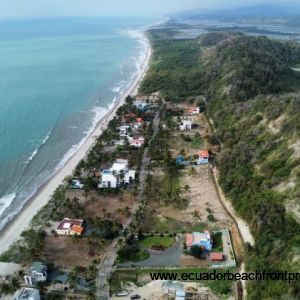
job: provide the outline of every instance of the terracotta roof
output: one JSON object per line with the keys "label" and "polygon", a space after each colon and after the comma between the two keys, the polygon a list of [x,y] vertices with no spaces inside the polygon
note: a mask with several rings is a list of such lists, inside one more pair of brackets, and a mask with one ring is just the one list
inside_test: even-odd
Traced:
{"label": "terracotta roof", "polygon": [[211,252],[210,255],[210,260],[213,261],[222,261],[223,259],[223,253],[219,252]]}
{"label": "terracotta roof", "polygon": [[57,228],[59,230],[63,230],[67,229],[71,227],[77,226],[81,227],[83,222],[83,220],[79,219],[72,219],[67,218],[63,219],[60,223]]}
{"label": "terracotta roof", "polygon": [[71,229],[71,232],[74,232],[78,234],[82,234],[83,230],[83,227],[81,226],[73,225]]}
{"label": "terracotta roof", "polygon": [[201,157],[209,157],[209,153],[208,150],[200,150],[199,155]]}

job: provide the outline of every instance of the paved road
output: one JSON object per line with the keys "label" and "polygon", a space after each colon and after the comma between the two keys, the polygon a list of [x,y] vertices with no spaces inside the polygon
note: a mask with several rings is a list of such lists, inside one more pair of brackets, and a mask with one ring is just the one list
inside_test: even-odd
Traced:
{"label": "paved road", "polygon": [[[113,266],[115,261],[117,257],[118,247],[118,243],[119,239],[117,239],[111,244],[110,248],[102,262],[99,268],[98,275],[96,282],[96,298],[100,300],[105,300],[109,299],[109,289],[108,280],[114,268]],[[138,198],[133,208],[131,217],[127,221],[124,227],[127,228],[131,223],[135,213],[138,209],[144,193],[145,187],[145,180],[148,173],[148,169],[150,161],[149,152],[149,147],[153,141],[158,132],[160,120],[161,113],[163,106],[163,104],[157,112],[155,117],[153,121],[153,134],[149,142],[149,146],[145,149],[142,160],[140,175],[139,177],[140,181],[140,186]]]}

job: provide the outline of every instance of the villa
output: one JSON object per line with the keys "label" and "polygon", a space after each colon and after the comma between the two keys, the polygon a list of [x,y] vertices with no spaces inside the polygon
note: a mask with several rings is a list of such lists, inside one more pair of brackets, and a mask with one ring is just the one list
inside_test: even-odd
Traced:
{"label": "villa", "polygon": [[57,234],[59,235],[63,235],[74,236],[74,235],[78,236],[82,235],[83,229],[84,231],[83,224],[83,220],[81,219],[74,219],[64,218],[59,224],[56,230]]}
{"label": "villa", "polygon": [[209,151],[207,150],[202,150],[199,152],[199,156],[197,161],[197,165],[205,164],[209,163]]}
{"label": "villa", "polygon": [[180,125],[179,126],[180,131],[191,130],[192,130],[192,122],[189,120],[182,120]]}
{"label": "villa", "polygon": [[115,188],[119,187],[123,184],[127,185],[131,183],[135,178],[136,171],[134,170],[130,170],[128,167],[128,160],[122,159],[117,159],[114,163],[110,169],[106,169],[101,172],[101,177],[100,181],[98,185],[99,188]]}
{"label": "villa", "polygon": [[196,232],[190,233],[185,235],[185,242],[188,249],[189,249],[193,246],[197,246],[204,249],[204,250],[211,251],[212,249],[213,242],[212,237],[209,231],[207,230],[202,233],[198,232]]}
{"label": "villa", "polygon": [[30,268],[27,273],[24,277],[25,283],[28,285],[33,285],[39,282],[45,282],[47,279],[47,266],[40,262],[34,262]]}
{"label": "villa", "polygon": [[14,297],[13,295],[13,300],[39,300],[41,299],[40,294],[38,289],[23,287],[21,288],[15,292]]}
{"label": "villa", "polygon": [[146,110],[149,105],[147,102],[143,101],[134,101],[133,104],[138,110],[142,111]]}

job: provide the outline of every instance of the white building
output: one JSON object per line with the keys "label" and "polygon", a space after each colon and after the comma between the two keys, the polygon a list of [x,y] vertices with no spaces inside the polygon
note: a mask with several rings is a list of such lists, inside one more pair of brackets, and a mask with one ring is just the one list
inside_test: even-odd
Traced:
{"label": "white building", "polygon": [[179,129],[182,131],[191,130],[192,128],[192,122],[189,120],[182,120],[180,126],[179,124]]}
{"label": "white building", "polygon": [[26,275],[24,277],[25,283],[28,285],[33,285],[39,282],[45,282],[47,278],[47,266],[40,262],[34,262],[31,267],[28,271]]}
{"label": "white building", "polygon": [[128,160],[122,159],[117,159],[114,163],[110,169],[103,170],[101,173],[101,177],[100,182],[98,186],[100,188],[116,188],[122,185],[123,184],[127,185],[131,183],[135,178],[136,171],[134,170],[130,170],[128,167]]}
{"label": "white building", "polygon": [[23,287],[16,291],[16,292],[13,297],[13,300],[39,300],[41,299],[40,295],[39,290],[32,288],[27,288]]}
{"label": "white building", "polygon": [[119,127],[119,132],[120,136],[127,136],[130,132],[132,128],[132,126],[130,125],[123,125]]}
{"label": "white building", "polygon": [[149,105],[147,102],[143,101],[134,101],[133,104],[138,110],[145,110]]}

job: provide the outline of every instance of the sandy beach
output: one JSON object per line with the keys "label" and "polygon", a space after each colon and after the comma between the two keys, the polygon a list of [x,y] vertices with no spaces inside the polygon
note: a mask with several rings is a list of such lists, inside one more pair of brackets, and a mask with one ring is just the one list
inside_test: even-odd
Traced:
{"label": "sandy beach", "polygon": [[61,184],[65,177],[71,175],[79,161],[82,160],[93,146],[96,138],[100,135],[107,126],[110,120],[113,119],[118,108],[124,104],[125,100],[128,95],[136,95],[139,87],[148,69],[150,59],[152,51],[149,40],[148,41],[148,47],[146,57],[139,73],[129,88],[114,104],[114,105],[106,114],[97,125],[95,129],[86,139],[84,144],[79,149],[66,163],[57,173],[53,175],[51,179],[43,185],[31,199],[25,205],[19,215],[4,228],[0,233],[0,253],[5,251],[19,238],[21,233],[28,228],[33,217],[43,206],[45,206],[50,199],[56,188]]}

